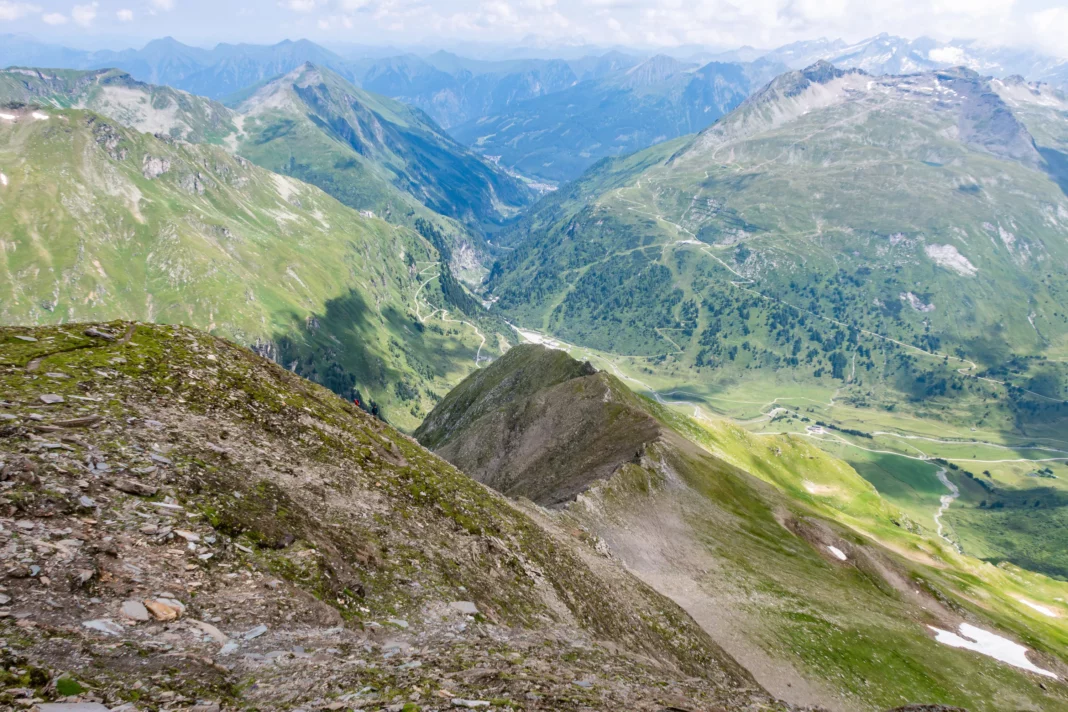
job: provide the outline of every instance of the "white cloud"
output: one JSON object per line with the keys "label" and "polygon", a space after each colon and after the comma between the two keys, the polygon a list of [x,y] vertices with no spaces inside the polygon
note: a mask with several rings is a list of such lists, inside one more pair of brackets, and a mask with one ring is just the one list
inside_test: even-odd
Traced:
{"label": "white cloud", "polygon": [[333,15],[320,18],[317,22],[317,25],[320,30],[329,31],[335,31],[339,29],[350,30],[354,27],[354,22],[352,17],[347,15]]}
{"label": "white cloud", "polygon": [[[201,17],[205,8],[219,9],[218,23],[235,20],[234,39],[269,42],[280,40],[279,35],[343,35],[348,40],[380,44],[397,42],[452,43],[471,40],[514,45],[527,42],[546,47],[587,43],[603,46],[619,43],[655,51],[660,47],[692,44],[725,49],[745,44],[769,49],[789,42],[825,37],[853,42],[883,32],[907,37],[930,36],[940,40],[969,36],[986,44],[1008,44],[1068,57],[1068,2],[1064,0],[267,0],[234,2],[199,0],[97,0],[0,0],[0,22],[30,18],[74,24],[97,27],[100,11],[116,23],[157,21],[150,29],[157,34],[179,34],[194,38],[205,31]],[[226,25],[212,32],[231,33]]]}
{"label": "white cloud", "polygon": [[1029,25],[1040,48],[1047,52],[1061,57],[1068,58],[1068,8],[1062,7],[1054,7],[1032,14],[1029,18]]}
{"label": "white cloud", "polygon": [[0,21],[12,21],[20,19],[31,14],[36,14],[41,12],[41,8],[37,6],[25,3],[17,2],[9,2],[5,0],[0,0]]}
{"label": "white cloud", "polygon": [[91,26],[97,15],[97,11],[99,6],[99,2],[94,2],[84,5],[75,5],[71,11],[71,16],[75,23],[81,26],[86,27]]}
{"label": "white cloud", "polygon": [[67,16],[63,14],[54,12],[52,13],[48,13],[42,16],[42,21],[49,25],[53,25],[53,26],[66,24],[68,20]]}

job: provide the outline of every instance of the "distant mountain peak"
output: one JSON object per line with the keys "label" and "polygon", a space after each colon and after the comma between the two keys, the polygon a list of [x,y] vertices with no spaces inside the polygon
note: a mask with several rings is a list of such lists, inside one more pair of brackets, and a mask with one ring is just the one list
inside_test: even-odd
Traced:
{"label": "distant mountain peak", "polygon": [[864,74],[863,70],[847,70],[839,69],[826,60],[820,59],[800,72],[801,76],[813,83],[825,84],[850,73],[857,73]]}
{"label": "distant mountain peak", "polygon": [[627,70],[627,74],[635,74],[644,71],[654,70],[661,71],[680,71],[688,65],[670,56],[663,54],[657,54],[632,68]]}
{"label": "distant mountain peak", "polygon": [[630,88],[658,84],[675,75],[694,69],[696,65],[682,62],[670,56],[659,54],[625,71],[625,78],[623,85]]}

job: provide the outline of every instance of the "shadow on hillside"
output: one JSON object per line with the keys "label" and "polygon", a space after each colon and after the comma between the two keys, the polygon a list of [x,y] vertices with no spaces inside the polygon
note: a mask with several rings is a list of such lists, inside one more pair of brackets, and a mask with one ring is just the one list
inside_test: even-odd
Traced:
{"label": "shadow on hillside", "polygon": [[276,331],[269,346],[260,351],[294,373],[317,383],[350,400],[359,392],[365,400],[394,403],[394,407],[419,400],[418,390],[427,381],[450,376],[458,363],[471,359],[473,366],[473,354],[460,342],[435,333],[406,314],[392,308],[377,310],[370,306],[359,292],[349,291],[344,295],[328,300],[322,312],[304,316],[291,314],[288,327]]}
{"label": "shadow on hillside", "polygon": [[323,313],[302,317],[291,313],[289,327],[276,332],[272,338],[273,352],[266,354],[288,369],[347,398],[352,398],[355,389],[380,390],[397,374],[391,374],[384,361],[373,353],[371,346],[376,341],[376,327],[366,302],[358,292],[351,291],[343,296],[328,301]]}
{"label": "shadow on hillside", "polygon": [[1068,197],[1068,154],[1058,150],[1046,147],[1039,147],[1038,149],[1046,163],[1048,171],[1052,179],[1056,181],[1064,194]]}

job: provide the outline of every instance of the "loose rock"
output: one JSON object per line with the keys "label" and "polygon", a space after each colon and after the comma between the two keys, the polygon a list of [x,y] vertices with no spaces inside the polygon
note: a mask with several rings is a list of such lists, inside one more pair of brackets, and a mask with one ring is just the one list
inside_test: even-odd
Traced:
{"label": "loose rock", "polygon": [[107,635],[118,636],[123,634],[124,630],[122,626],[115,622],[109,619],[99,619],[82,622],[83,627],[103,633]]}
{"label": "loose rock", "polygon": [[468,601],[458,601],[450,603],[450,608],[466,615],[475,615],[479,613],[479,611],[475,603]]}
{"label": "loose rock", "polygon": [[131,620],[142,622],[149,621],[151,617],[148,610],[144,604],[135,600],[128,600],[122,603],[121,611],[123,615]]}
{"label": "loose rock", "polygon": [[163,621],[170,621],[175,620],[180,617],[184,610],[184,606],[172,599],[151,599],[144,601],[144,605],[156,620]]}

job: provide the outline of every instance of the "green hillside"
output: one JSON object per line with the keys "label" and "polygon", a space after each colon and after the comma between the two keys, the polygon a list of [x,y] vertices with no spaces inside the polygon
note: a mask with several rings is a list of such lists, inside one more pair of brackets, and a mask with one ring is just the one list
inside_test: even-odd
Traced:
{"label": "green hillside", "polygon": [[[500,241],[509,248],[494,267],[488,285],[499,309],[524,328],[574,345],[597,365],[618,369],[637,389],[656,392],[691,413],[694,408],[736,416],[757,431],[802,433],[847,458],[901,506],[916,506],[929,521],[947,490],[936,478],[935,457],[954,462],[969,485],[946,516],[951,537],[971,553],[1068,577],[1063,520],[1068,383],[1068,202],[1064,190],[1064,127],[1068,101],[1048,87],[992,82],[964,69],[892,78],[817,66],[782,76],[705,132],[593,167],[582,179],[541,203]],[[1028,477],[1016,469],[1048,467],[1053,478]],[[965,471],[980,478],[992,491],[974,490]],[[991,528],[1008,527],[1006,536],[990,537]]]}
{"label": "green hillside", "polygon": [[632,393],[619,379],[542,346],[516,347],[489,367],[472,374],[442,401],[416,433],[418,439],[467,473],[505,493],[555,507],[547,517],[592,539],[604,555],[621,561],[652,587],[675,600],[764,686],[788,702],[854,712],[917,703],[963,707],[975,712],[1011,709],[1068,710],[1065,687],[971,651],[953,649],[933,639],[932,628],[951,632],[964,623],[1031,647],[1026,659],[1058,674],[1067,669],[1068,631],[1064,626],[1066,584],[1007,565],[997,567],[957,553],[933,532],[887,501],[849,465],[794,435],[755,435],[730,422],[706,417],[699,421]]}
{"label": "green hillside", "polygon": [[394,223],[413,227],[418,219],[430,221],[446,236],[455,256],[452,269],[474,279],[481,273],[481,233],[507,220],[531,201],[531,193],[521,182],[490,165],[454,141],[421,112],[393,100],[357,89],[338,75],[307,63],[288,74],[251,88],[237,111],[211,100],[166,87],[138,82],[119,70],[84,71],[16,68],[0,71],[0,105],[87,108],[135,130],[193,142],[217,144],[268,169],[314,184],[350,207],[375,213]]}
{"label": "green hillside", "polygon": [[239,153],[268,168],[315,184],[349,205],[400,217],[411,211],[390,189],[398,189],[434,211],[475,228],[489,227],[511,217],[531,200],[533,194],[516,179],[489,165],[444,134],[424,113],[399,102],[362,91],[329,70],[307,64],[263,86],[236,107],[243,119],[244,138],[240,141]]}
{"label": "green hillside", "polygon": [[352,398],[356,391],[381,405],[387,418],[401,427],[413,427],[442,393],[476,366],[476,357],[492,355],[500,346],[501,324],[489,319],[440,266],[439,248],[414,231],[359,214],[318,189],[259,168],[216,147],[166,141],[125,128],[88,111],[5,109],[0,122],[0,318],[5,324],[44,324],[118,317],[197,326],[250,345],[300,373]]}

